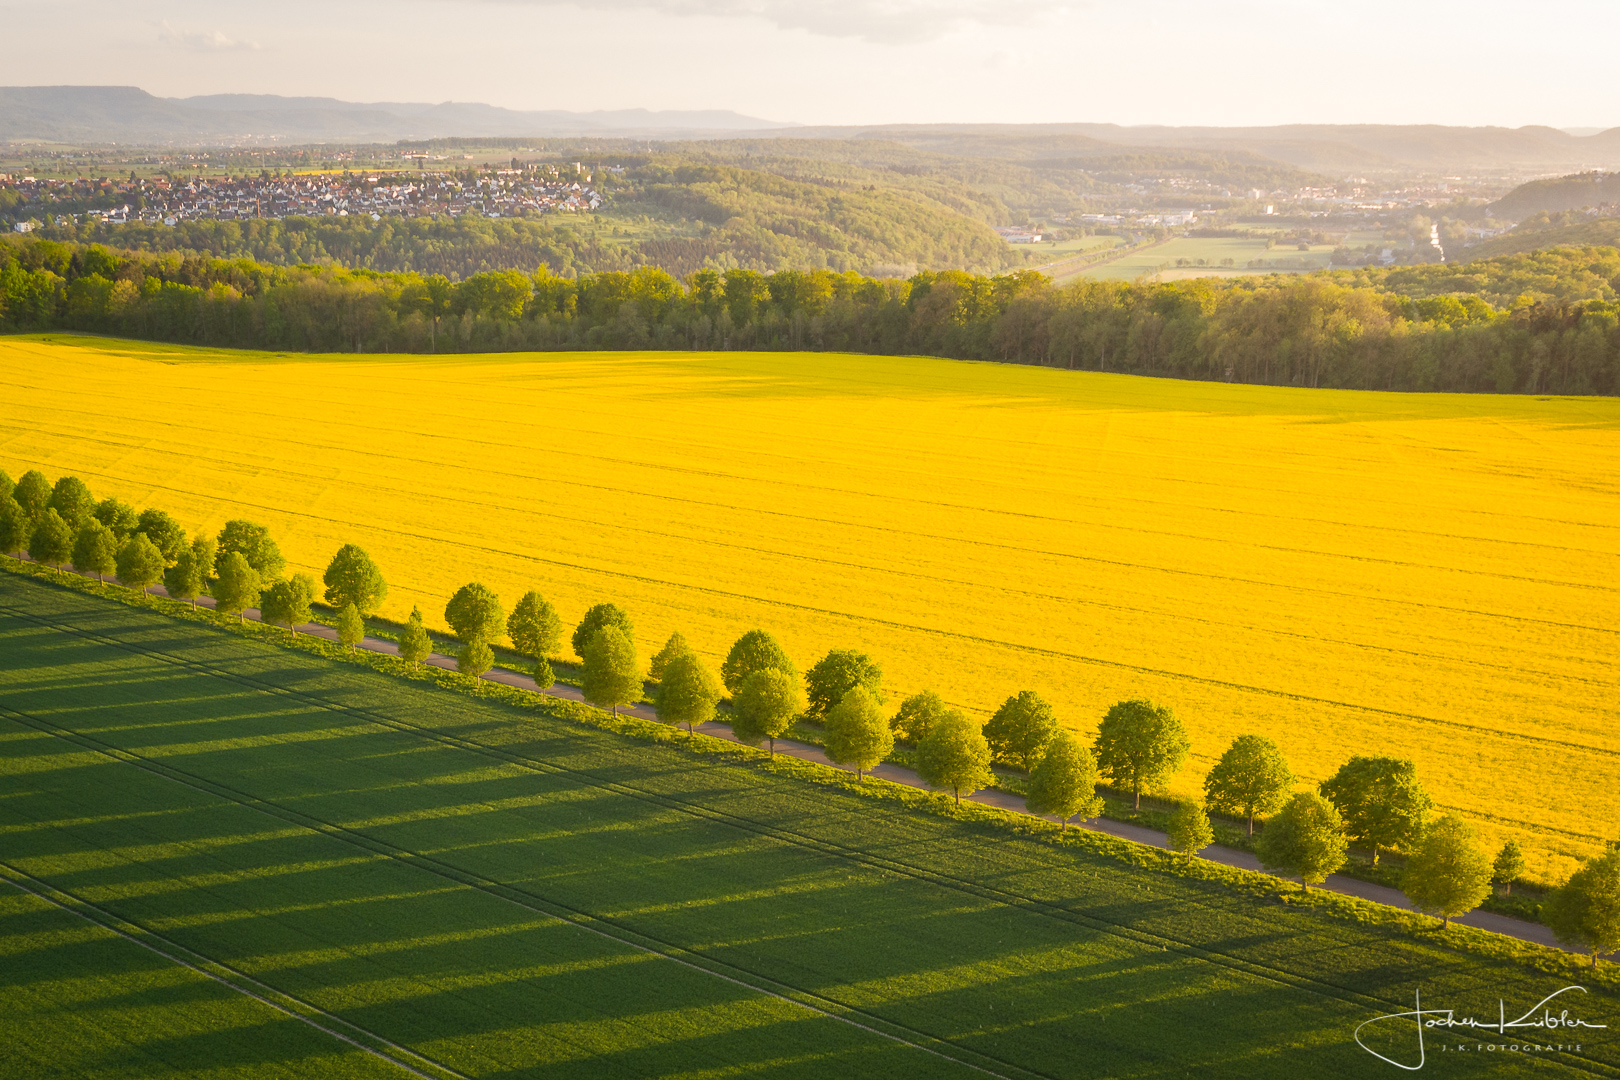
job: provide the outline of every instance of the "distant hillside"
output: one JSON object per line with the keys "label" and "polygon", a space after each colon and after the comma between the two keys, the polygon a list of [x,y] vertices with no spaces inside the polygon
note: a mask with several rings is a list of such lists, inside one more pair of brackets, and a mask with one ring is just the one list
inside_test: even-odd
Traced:
{"label": "distant hillside", "polygon": [[1537,213],[1577,210],[1620,202],[1620,173],[1586,172],[1568,176],[1530,181],[1514,189],[1490,207],[1493,216],[1509,220],[1520,220]]}
{"label": "distant hillside", "polygon": [[1549,127],[1532,126],[1513,129],[1493,127],[1464,128],[1433,125],[1289,125],[1245,128],[1141,126],[1077,123],[1021,125],[921,125],[860,128],[795,128],[777,133],[786,138],[883,138],[943,153],[974,154],[976,146],[1003,145],[989,156],[1010,157],[1009,140],[1026,140],[1031,147],[1045,143],[1051,150],[1030,154],[1036,157],[1072,157],[1118,153],[1122,147],[1196,150],[1217,153],[1245,152],[1307,170],[1339,174],[1413,169],[1443,171],[1488,167],[1583,168],[1620,166],[1620,127],[1584,137]]}
{"label": "distant hillside", "polygon": [[0,139],[91,143],[104,142],[168,142],[199,143],[262,139],[373,142],[441,136],[560,136],[600,134],[678,137],[704,133],[769,129],[783,125],[727,111],[654,112],[641,109],[585,113],[511,110],[475,103],[350,103],[328,98],[290,98],[271,95],[214,95],[181,99],[161,99],[135,87],[59,86],[51,87],[0,87]]}
{"label": "distant hillside", "polygon": [[1557,247],[1620,247],[1620,217],[1595,218],[1567,213],[1556,215],[1537,215],[1509,233],[1463,250],[1459,259],[1464,261],[1537,251]]}

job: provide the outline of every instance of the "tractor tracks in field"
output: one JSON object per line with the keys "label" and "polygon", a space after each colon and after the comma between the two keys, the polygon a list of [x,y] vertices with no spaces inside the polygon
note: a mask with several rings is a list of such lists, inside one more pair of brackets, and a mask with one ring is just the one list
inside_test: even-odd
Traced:
{"label": "tractor tracks in field", "polygon": [[144,926],[120,917],[66,890],[61,889],[0,860],[0,879],[19,891],[70,914],[153,953],[175,965],[202,976],[423,1080],[470,1080],[464,1074],[298,998],[250,977],[245,973],[172,941]]}
{"label": "tractor tracks in field", "polygon": [[[1397,1005],[1357,989],[1250,960],[1161,932],[1142,930],[1107,918],[898,859],[874,854],[658,792],[428,728],[171,653],[130,645],[102,634],[0,605],[0,610],[84,639],[236,684],[254,692],[274,696],[540,774],[559,777],[770,840],[1106,934],[1146,948],[1174,952],[1249,977],[1295,988],[1358,1007]],[[1034,1076],[1046,1075],[970,1049],[945,1038],[914,1030],[866,1011],[654,937],[611,918],[587,912],[345,826],[304,813],[2,705],[0,712],[27,726],[172,781],[430,873],[761,993],[788,1001],[895,1041],[997,1076],[996,1070],[955,1056],[978,1057],[1003,1069]],[[1620,1070],[1581,1058],[1581,1067],[1595,1075],[1620,1076]],[[928,1043],[950,1047],[954,1054],[930,1047]]]}

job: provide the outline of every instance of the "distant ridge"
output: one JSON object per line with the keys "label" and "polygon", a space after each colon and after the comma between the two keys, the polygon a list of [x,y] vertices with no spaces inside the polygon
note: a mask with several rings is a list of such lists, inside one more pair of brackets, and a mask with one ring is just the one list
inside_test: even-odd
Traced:
{"label": "distant ridge", "polygon": [[[920,149],[961,156],[1009,157],[1009,144],[1017,140],[1031,148],[1017,157],[1073,156],[1118,152],[1121,147],[1252,153],[1312,171],[1338,175],[1359,171],[1416,170],[1544,169],[1566,171],[1620,166],[1620,127],[1581,137],[1552,127],[1450,127],[1438,125],[1283,125],[1271,127],[1181,127],[1076,123],[1066,124],[993,125],[985,124],[892,125],[869,127],[798,127],[774,133],[791,138],[883,138]],[[1041,153],[1041,144],[1052,146],[1053,153]]]}
{"label": "distant ridge", "polygon": [[245,141],[321,141],[377,142],[442,137],[646,136],[667,138],[775,130],[789,125],[726,111],[652,111],[640,109],[578,113],[562,111],[516,111],[478,103],[352,103],[329,98],[226,94],[177,99],[158,98],[136,87],[56,86],[48,87],[0,87],[0,139],[87,142],[215,143]]}

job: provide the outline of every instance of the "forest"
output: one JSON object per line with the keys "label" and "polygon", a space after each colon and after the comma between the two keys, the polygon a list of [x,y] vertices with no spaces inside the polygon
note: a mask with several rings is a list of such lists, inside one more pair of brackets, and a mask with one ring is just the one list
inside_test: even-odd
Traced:
{"label": "forest", "polygon": [[9,238],[0,249],[0,330],[68,329],[201,345],[321,352],[437,352],[584,349],[730,349],[912,354],[1266,384],[1422,391],[1612,394],[1620,390],[1620,250],[1611,247],[1559,248],[1457,264],[1166,283],[1083,281],[1061,287],[1028,269],[994,276],[955,271],[922,271],[907,278],[871,278],[849,271],[694,270],[681,279],[653,266],[561,276],[543,262],[535,272],[485,271],[457,283],[441,276],[131,252],[38,239]]}

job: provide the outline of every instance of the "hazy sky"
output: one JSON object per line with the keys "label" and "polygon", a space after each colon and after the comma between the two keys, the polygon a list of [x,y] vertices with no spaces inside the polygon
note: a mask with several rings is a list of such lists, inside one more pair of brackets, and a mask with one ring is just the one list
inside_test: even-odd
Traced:
{"label": "hazy sky", "polygon": [[350,100],[481,101],[517,108],[727,108],[758,117],[813,123],[1081,121],[1192,124],[1363,122],[1592,126],[1620,125],[1620,88],[1614,51],[1620,36],[1620,4],[1610,0],[1545,0],[1533,5],[1492,0],[1200,0],[601,0],[574,4],[541,0],[259,0],[77,1],[72,4],[0,1],[8,41],[0,84],[133,84],[165,97],[230,91],[331,96]]}

